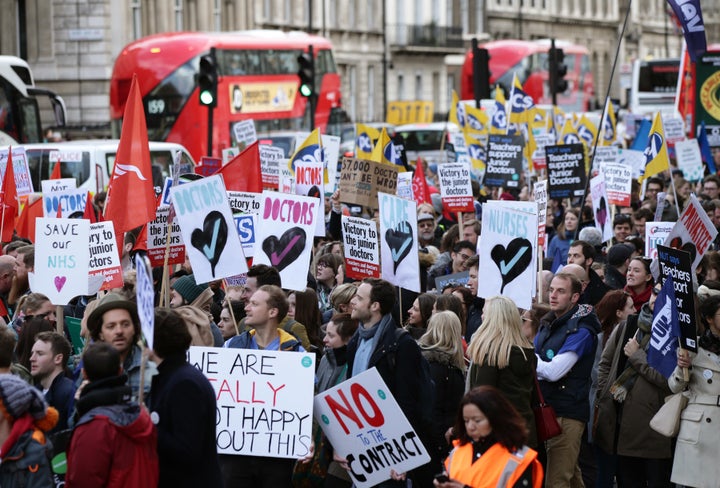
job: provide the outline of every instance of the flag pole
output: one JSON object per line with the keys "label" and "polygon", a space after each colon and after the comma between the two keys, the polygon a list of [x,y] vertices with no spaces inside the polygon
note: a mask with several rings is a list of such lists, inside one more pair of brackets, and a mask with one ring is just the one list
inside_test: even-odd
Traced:
{"label": "flag pole", "polygon": [[[679,207],[678,198],[677,196],[676,187],[672,173],[672,171],[670,171],[670,178],[671,184],[673,191],[674,198],[678,219],[681,214]],[[669,168],[669,163],[668,166]]]}
{"label": "flag pole", "polygon": [[227,281],[224,277],[222,281],[222,282],[226,292],[226,303],[230,313],[236,333],[236,335],[240,335],[239,329],[236,317],[235,317],[232,305],[231,304],[231,300],[227,299],[227,291],[228,285]]}

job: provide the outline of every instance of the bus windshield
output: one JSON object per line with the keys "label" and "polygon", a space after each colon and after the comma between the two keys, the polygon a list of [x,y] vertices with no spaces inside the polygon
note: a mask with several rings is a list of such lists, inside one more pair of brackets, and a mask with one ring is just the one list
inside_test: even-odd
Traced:
{"label": "bus windshield", "polygon": [[22,143],[33,142],[38,142],[42,140],[42,135],[40,125],[39,107],[36,100],[25,96],[4,78],[0,78],[0,131],[3,131],[15,140]]}

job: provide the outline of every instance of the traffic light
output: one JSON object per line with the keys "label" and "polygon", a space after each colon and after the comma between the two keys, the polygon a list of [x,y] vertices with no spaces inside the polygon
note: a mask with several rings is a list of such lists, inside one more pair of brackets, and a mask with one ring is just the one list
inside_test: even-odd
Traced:
{"label": "traffic light", "polygon": [[553,103],[556,104],[556,95],[559,93],[564,93],[568,88],[568,82],[564,78],[567,73],[567,67],[564,63],[564,53],[562,49],[554,47],[554,39],[549,52],[549,79],[550,91],[553,97]]}
{"label": "traffic light", "polygon": [[490,78],[491,74],[489,68],[489,62],[490,58],[488,50],[483,48],[478,48],[476,40],[473,38],[473,67],[473,86],[474,98],[477,100],[486,99],[490,99]]}
{"label": "traffic light", "polygon": [[298,62],[299,68],[297,73],[300,80],[299,91],[302,96],[309,98],[314,96],[315,92],[315,73],[313,51],[312,46],[309,46],[308,52],[302,53],[298,56]]}
{"label": "traffic light", "polygon": [[210,107],[215,107],[217,103],[218,71],[213,49],[209,54],[202,55],[200,59],[199,66],[198,82],[199,90],[199,98],[200,104]]}

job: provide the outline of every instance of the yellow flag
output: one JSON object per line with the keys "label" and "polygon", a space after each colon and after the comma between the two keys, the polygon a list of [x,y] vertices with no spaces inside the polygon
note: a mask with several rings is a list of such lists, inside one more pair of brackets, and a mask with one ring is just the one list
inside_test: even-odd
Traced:
{"label": "yellow flag", "polygon": [[461,104],[458,96],[455,90],[452,90],[451,104],[448,116],[448,122],[456,124],[463,131],[466,122],[465,117],[465,109],[464,104]]}
{"label": "yellow flag", "polygon": [[565,122],[557,142],[559,144],[571,144],[580,143],[581,140],[573,124],[572,119],[567,118]]}
{"label": "yellow flag", "polygon": [[595,139],[597,135],[597,128],[595,124],[584,114],[580,118],[577,127],[577,133],[582,142],[589,148],[593,147]]}
{"label": "yellow flag", "polygon": [[497,85],[495,92],[495,110],[490,121],[490,134],[505,134],[507,130],[506,100],[502,88]]}
{"label": "yellow flag", "polygon": [[466,123],[464,129],[465,134],[469,134],[475,136],[480,135],[484,136],[488,134],[489,124],[490,122],[487,113],[483,110],[466,104],[464,108]]}
{"label": "yellow flag", "polygon": [[360,159],[370,159],[372,156],[374,141],[377,141],[380,137],[380,131],[372,127],[358,123],[356,126],[355,156]]}
{"label": "yellow flag", "polygon": [[323,155],[320,132],[320,129],[316,129],[310,133],[310,134],[296,150],[290,159],[288,165],[293,175],[295,174],[294,170],[296,161],[303,161],[323,163]]}
{"label": "yellow flag", "polygon": [[610,146],[616,139],[616,131],[617,123],[616,116],[612,102],[608,98],[606,106],[605,116],[601,125],[602,129],[602,136],[600,144],[604,146]]}
{"label": "yellow flag", "polygon": [[369,159],[378,163],[396,166],[396,169],[400,172],[406,172],[402,162],[396,154],[394,145],[385,128],[383,128],[379,138],[373,149],[371,157]]}
{"label": "yellow flag", "polygon": [[484,172],[486,167],[486,149],[485,144],[481,141],[485,139],[479,139],[469,133],[465,132],[464,137],[468,152],[473,168],[480,172]]}
{"label": "yellow flag", "polygon": [[644,174],[640,176],[639,180],[641,183],[645,179],[667,170],[669,170],[669,159],[662,118],[659,112],[656,112],[648,137],[648,142],[644,151],[645,161]]}
{"label": "yellow flag", "polygon": [[532,99],[523,89],[516,74],[513,75],[513,86],[510,97],[509,123],[514,124],[526,123],[533,120],[535,104]]}

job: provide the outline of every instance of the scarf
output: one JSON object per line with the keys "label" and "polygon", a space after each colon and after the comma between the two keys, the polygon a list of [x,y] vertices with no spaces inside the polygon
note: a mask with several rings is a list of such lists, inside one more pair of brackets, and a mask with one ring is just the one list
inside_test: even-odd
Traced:
{"label": "scarf", "polygon": [[708,327],[705,332],[699,339],[699,346],[706,350],[711,352],[717,355],[720,355],[720,338],[714,335]]}
{"label": "scarf", "polygon": [[[631,365],[627,365],[622,373],[618,377],[610,388],[610,392],[615,401],[622,403],[626,398],[628,393],[632,388],[637,378],[638,373]],[[652,312],[648,306],[643,306],[638,316],[637,321],[638,332],[637,337],[641,350],[646,351],[651,337],[652,316]],[[619,353],[624,355],[624,352]]]}
{"label": "scarf", "polygon": [[372,327],[365,329],[362,324],[358,327],[357,332],[359,339],[357,349],[356,348],[352,372],[352,377],[365,371],[369,366],[370,357],[375,349],[378,339],[389,326],[394,326],[391,315],[387,314],[376,324]]}
{"label": "scarf", "polygon": [[645,288],[645,290],[637,295],[630,286],[625,286],[624,291],[630,294],[630,295],[633,300],[636,313],[640,313],[642,306],[649,301],[653,288],[654,287],[650,285]]}

